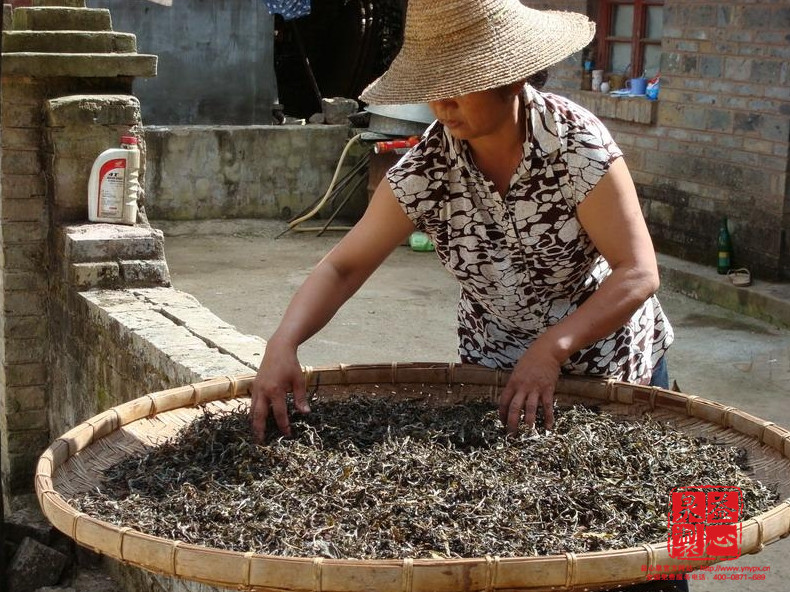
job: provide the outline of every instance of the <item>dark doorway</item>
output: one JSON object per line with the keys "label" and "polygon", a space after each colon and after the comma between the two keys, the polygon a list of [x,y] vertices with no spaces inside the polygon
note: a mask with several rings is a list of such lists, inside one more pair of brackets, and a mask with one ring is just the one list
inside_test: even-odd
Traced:
{"label": "dark doorway", "polygon": [[364,87],[387,69],[401,45],[405,7],[404,0],[321,0],[312,2],[311,15],[286,22],[280,15],[275,15],[274,57],[280,103],[284,105],[285,115],[304,118],[321,111],[320,98],[343,97],[357,99]]}

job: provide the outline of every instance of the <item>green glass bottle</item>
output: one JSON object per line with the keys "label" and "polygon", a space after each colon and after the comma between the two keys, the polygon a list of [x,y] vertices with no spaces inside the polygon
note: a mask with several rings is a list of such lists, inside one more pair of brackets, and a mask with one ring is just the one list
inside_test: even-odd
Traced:
{"label": "green glass bottle", "polygon": [[732,248],[732,243],[730,234],[728,229],[727,218],[724,217],[719,231],[717,243],[718,256],[717,271],[720,274],[726,274],[731,270]]}

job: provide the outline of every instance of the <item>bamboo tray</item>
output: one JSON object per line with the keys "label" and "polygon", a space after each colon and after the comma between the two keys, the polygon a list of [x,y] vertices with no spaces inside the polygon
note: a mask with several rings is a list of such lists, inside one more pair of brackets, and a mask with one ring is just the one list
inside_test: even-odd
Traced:
{"label": "bamboo tray", "polygon": [[[65,500],[98,482],[103,470],[144,447],[170,437],[199,414],[199,405],[222,409],[246,403],[254,374],[216,379],[146,395],[99,414],[57,438],[39,459],[35,479],[36,494],[44,513],[54,526],[82,545],[116,559],[158,573],[226,588],[261,591],[390,592],[442,592],[510,590],[600,590],[644,581],[657,564],[679,571],[697,569],[717,562],[670,559],[667,543],[649,543],[627,549],[560,555],[509,558],[485,557],[454,559],[354,560],[275,556],[234,552],[183,543],[116,526],[77,511]],[[778,487],[783,501],[758,516],[742,522],[741,554],[758,553],[765,545],[790,535],[790,431],[731,407],[691,395],[601,379],[561,377],[556,393],[558,403],[592,402],[609,412],[637,417],[648,410],[656,419],[668,420],[686,433],[711,437],[747,450],[755,478]],[[379,385],[404,396],[432,396],[448,404],[476,400],[495,400],[508,375],[503,372],[459,364],[421,364],[351,365],[305,369],[308,388],[326,387],[325,392],[342,394],[344,386]]]}

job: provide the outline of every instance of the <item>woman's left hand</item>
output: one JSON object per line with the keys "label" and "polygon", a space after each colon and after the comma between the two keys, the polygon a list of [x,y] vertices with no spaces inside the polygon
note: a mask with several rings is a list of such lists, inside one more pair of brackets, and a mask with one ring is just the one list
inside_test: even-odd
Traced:
{"label": "woman's left hand", "polygon": [[554,423],[553,408],[554,395],[560,372],[561,365],[549,351],[542,347],[538,340],[524,353],[513,370],[509,379],[500,396],[499,403],[499,415],[509,434],[516,434],[523,414],[524,425],[530,428],[534,426],[538,405],[543,408],[545,429],[551,429]]}

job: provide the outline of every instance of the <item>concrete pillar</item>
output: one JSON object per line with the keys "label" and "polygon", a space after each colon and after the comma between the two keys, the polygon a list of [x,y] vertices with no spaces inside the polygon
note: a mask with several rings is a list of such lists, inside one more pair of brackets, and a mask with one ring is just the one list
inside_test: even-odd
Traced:
{"label": "concrete pillar", "polygon": [[[134,96],[122,94],[115,95],[70,95],[45,101],[44,108],[45,137],[44,164],[48,172],[50,215],[54,223],[87,221],[87,189],[91,167],[97,156],[106,149],[119,147],[121,135],[136,135],[144,154],[139,102]],[[141,159],[143,167],[145,160]]]}

